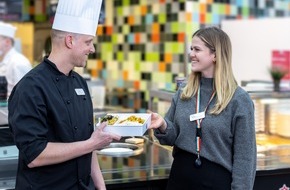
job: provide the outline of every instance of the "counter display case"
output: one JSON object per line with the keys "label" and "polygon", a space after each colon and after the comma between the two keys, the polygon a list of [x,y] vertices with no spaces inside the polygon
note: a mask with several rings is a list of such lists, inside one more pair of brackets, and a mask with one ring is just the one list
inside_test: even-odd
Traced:
{"label": "counter display case", "polygon": [[[118,154],[118,152],[114,155],[111,154],[107,155],[103,153],[98,155],[99,162],[104,178],[108,190],[145,190],[152,189],[161,190],[165,189],[172,161],[171,151],[157,144],[150,141],[146,138],[144,138],[144,143],[136,144],[143,150],[137,154],[130,155]],[[0,147],[0,189],[6,190],[10,189],[14,189],[15,185],[17,167],[18,151],[15,145],[11,146]],[[118,143],[124,143],[126,138],[122,138]],[[93,153],[97,154],[97,151]]]}
{"label": "counter display case", "polygon": [[[137,190],[160,189],[165,189],[171,166],[172,160],[171,151],[160,145],[151,141],[144,137],[144,143],[138,144],[138,146],[142,147],[142,151],[140,154],[133,156],[119,156],[116,152],[116,156],[99,154],[98,156],[103,175],[106,183],[107,189],[130,190]],[[120,142],[124,141],[125,137],[122,141]]]}
{"label": "counter display case", "polygon": [[[282,92],[278,93],[250,93],[255,105],[256,113],[255,113],[257,141],[257,169],[254,190],[274,189],[278,189],[282,188],[286,189],[290,187],[290,138],[287,133],[290,127],[287,122],[290,118],[285,113],[288,109],[290,98],[290,92]],[[162,146],[152,137],[153,133],[149,133],[143,136],[144,143],[138,144],[142,151],[137,154],[124,156],[114,155],[98,154],[99,161],[105,181],[108,190],[112,189],[125,190],[144,190],[148,189],[161,190],[165,189],[171,166],[173,160],[171,147]],[[0,147],[0,189],[13,189],[15,185],[15,179],[17,167],[17,150],[15,146],[16,145]],[[170,104],[174,92],[155,90],[150,92],[149,110],[156,111],[161,108],[165,112]],[[287,130],[284,134],[278,130]],[[125,137],[120,141],[125,143]],[[282,129],[277,125],[283,125]]]}

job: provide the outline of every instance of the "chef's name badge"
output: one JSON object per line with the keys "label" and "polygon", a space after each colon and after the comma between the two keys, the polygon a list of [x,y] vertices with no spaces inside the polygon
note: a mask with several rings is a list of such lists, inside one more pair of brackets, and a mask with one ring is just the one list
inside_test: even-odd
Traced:
{"label": "chef's name badge", "polygon": [[205,112],[198,112],[200,113],[191,114],[190,117],[190,121],[195,121],[196,120],[205,118]]}
{"label": "chef's name badge", "polygon": [[77,95],[85,95],[85,93],[83,89],[81,88],[76,88],[75,91]]}

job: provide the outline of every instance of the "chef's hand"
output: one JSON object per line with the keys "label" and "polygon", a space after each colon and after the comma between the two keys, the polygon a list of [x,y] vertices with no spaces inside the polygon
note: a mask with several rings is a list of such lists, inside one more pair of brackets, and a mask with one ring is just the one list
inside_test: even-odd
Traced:
{"label": "chef's hand", "polygon": [[92,134],[90,138],[92,139],[95,145],[95,149],[97,150],[109,145],[113,140],[115,140],[119,141],[121,138],[121,136],[117,135],[116,134],[104,131],[104,129],[107,125],[107,122],[103,122],[98,125],[98,126]]}
{"label": "chef's hand", "polygon": [[149,127],[147,128],[150,129],[158,129],[162,132],[166,132],[165,131],[167,127],[167,125],[163,117],[161,116],[157,113],[151,112],[152,111],[148,111],[146,112],[151,113],[151,123]]}

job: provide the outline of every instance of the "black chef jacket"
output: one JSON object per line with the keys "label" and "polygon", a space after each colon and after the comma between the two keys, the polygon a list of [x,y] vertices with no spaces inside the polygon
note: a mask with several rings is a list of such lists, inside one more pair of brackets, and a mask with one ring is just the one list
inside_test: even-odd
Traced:
{"label": "black chef jacket", "polygon": [[42,190],[68,190],[82,189],[80,183],[88,184],[90,179],[91,165],[91,153],[82,156],[63,163],[33,168],[28,168],[27,165],[37,157],[44,149],[48,142],[69,142],[80,141],[88,139],[93,131],[93,112],[92,103],[86,81],[79,75],[72,70],[67,76],[60,72],[55,65],[44,57],[44,61],[37,66],[26,75],[22,79],[13,90],[8,102],[9,118],[9,124],[14,136],[16,145],[19,150],[19,154],[18,169],[16,181],[16,189],[27,190],[25,189]]}

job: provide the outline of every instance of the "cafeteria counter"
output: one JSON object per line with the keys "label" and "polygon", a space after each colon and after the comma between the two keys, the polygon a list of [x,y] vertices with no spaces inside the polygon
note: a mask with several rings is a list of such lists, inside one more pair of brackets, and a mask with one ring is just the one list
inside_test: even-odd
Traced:
{"label": "cafeteria counter", "polygon": [[[108,190],[112,189],[125,190],[136,189],[141,190],[150,189],[161,190],[165,189],[172,162],[172,152],[170,147],[162,146],[157,142],[150,141],[145,135],[144,138],[144,143],[138,145],[142,151],[137,154],[133,155],[122,156],[117,154],[114,156],[112,155],[98,154],[99,161],[105,181]],[[258,147],[257,172],[255,183],[254,190],[275,189],[283,188],[283,186],[290,187],[290,146],[275,146],[271,147]],[[15,184],[15,177],[17,166],[17,150],[15,146],[0,147],[0,189],[13,189]]]}

